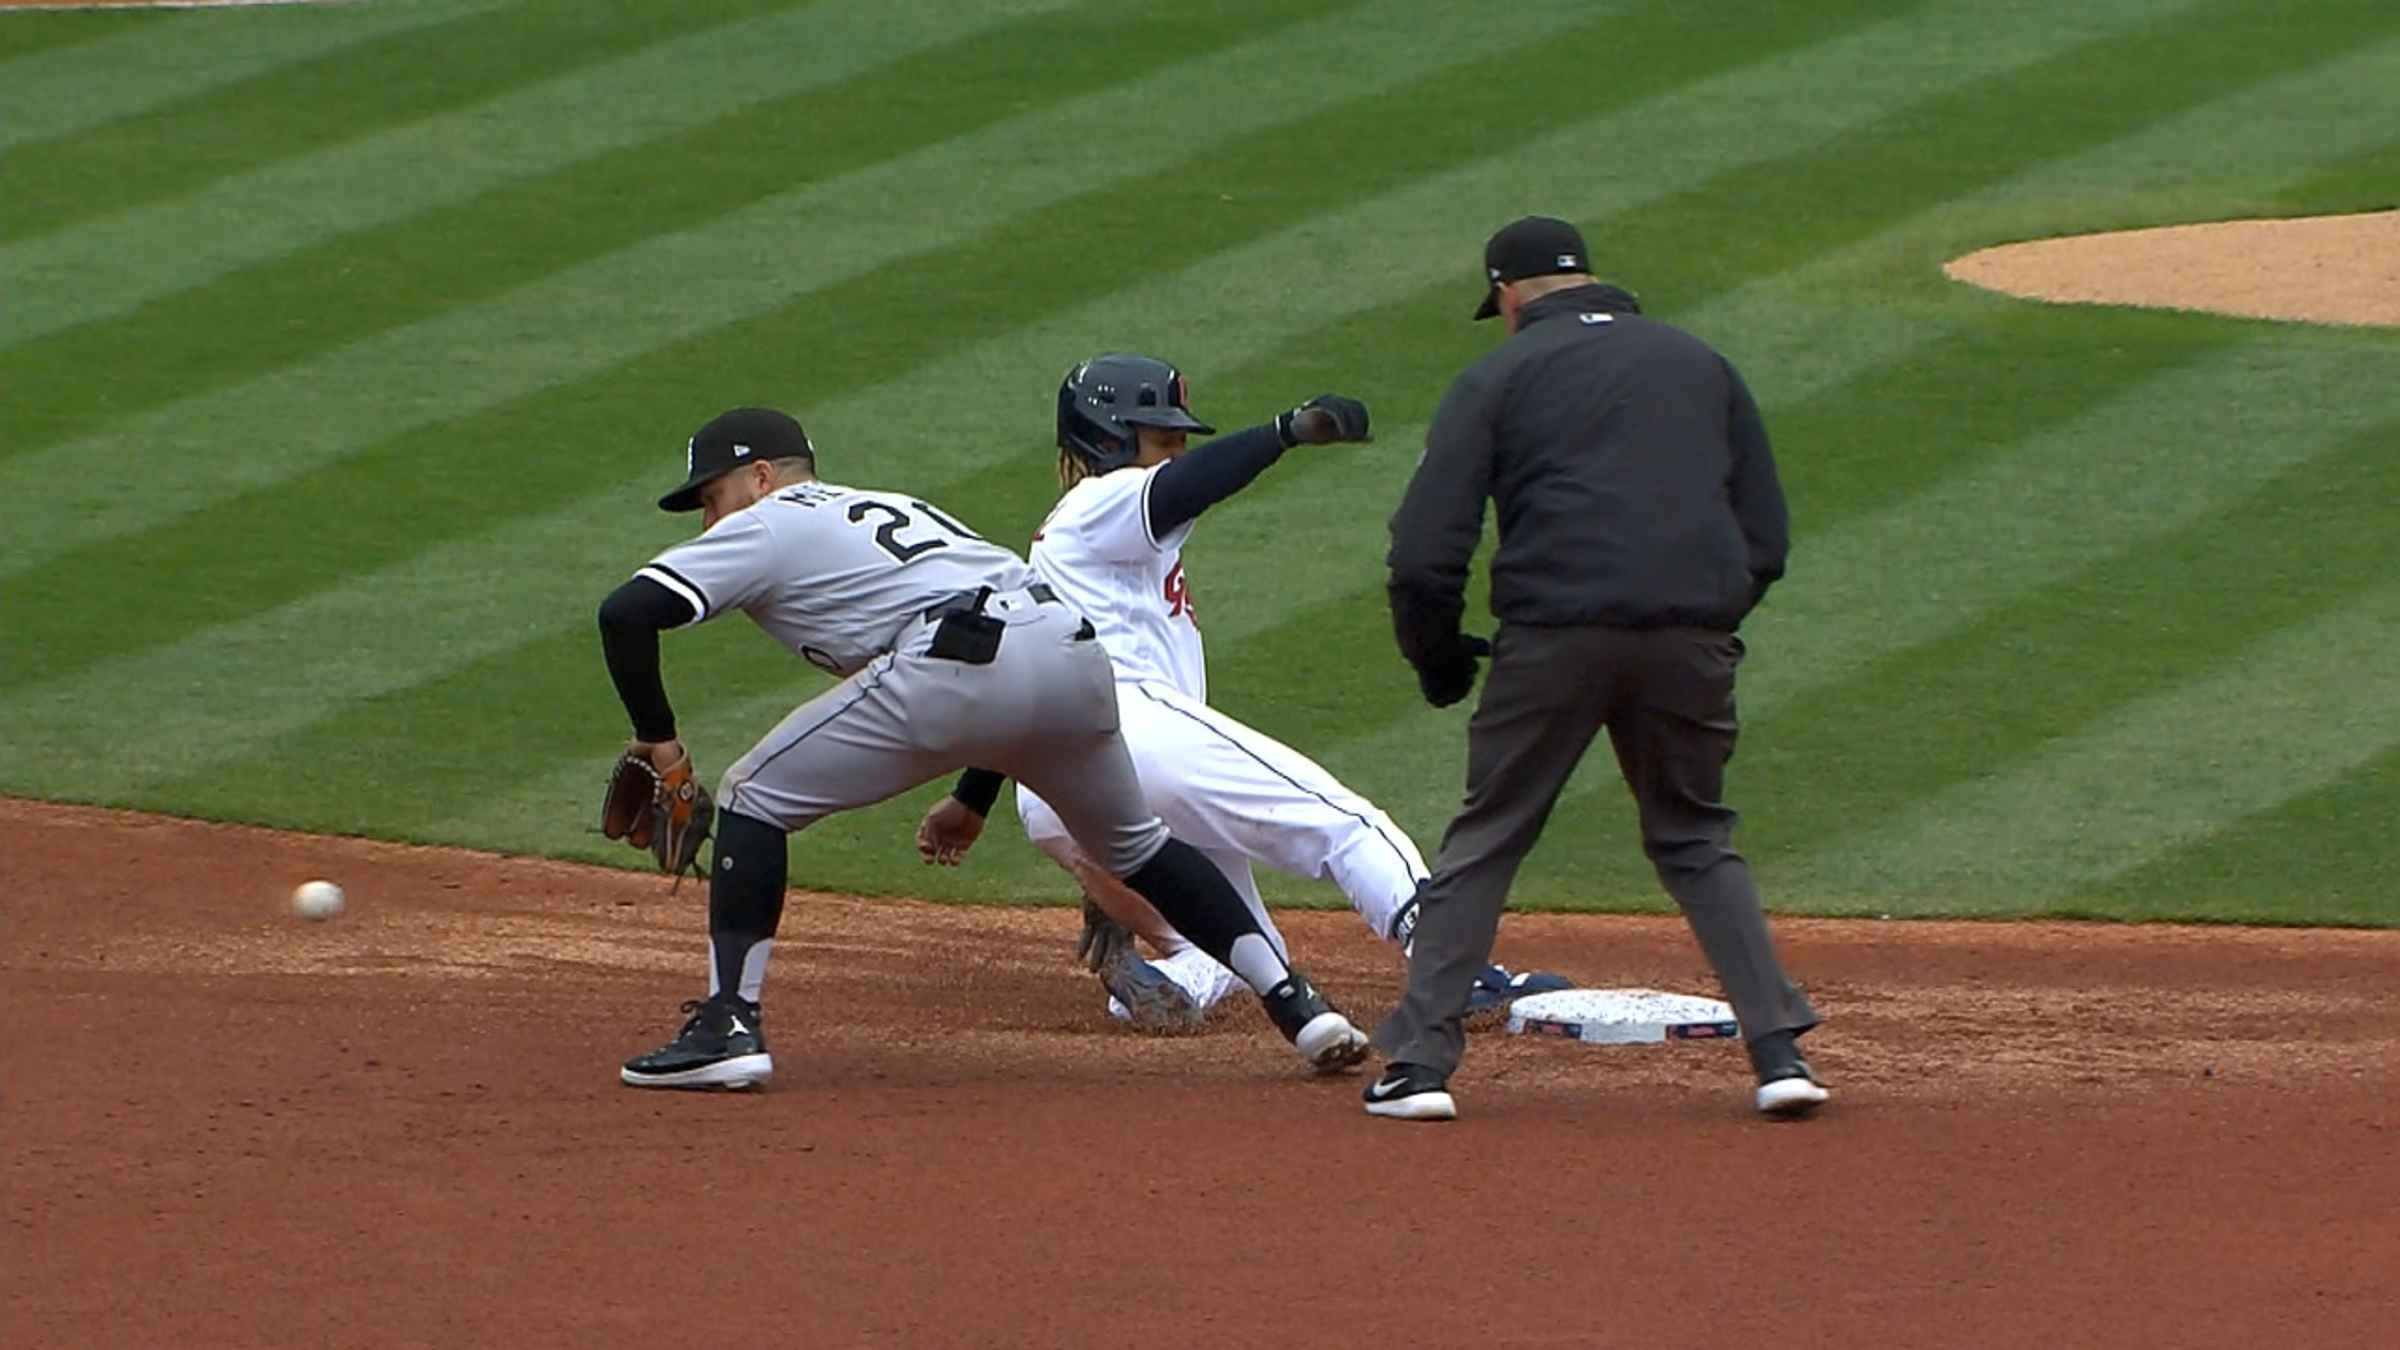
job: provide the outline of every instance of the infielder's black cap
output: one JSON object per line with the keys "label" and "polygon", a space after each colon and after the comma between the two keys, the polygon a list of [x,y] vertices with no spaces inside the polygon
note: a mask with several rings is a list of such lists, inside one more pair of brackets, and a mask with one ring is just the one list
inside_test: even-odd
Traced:
{"label": "infielder's black cap", "polygon": [[1562,219],[1527,215],[1503,227],[1486,241],[1484,260],[1488,286],[1486,295],[1472,318],[1485,320],[1498,314],[1498,285],[1531,277],[1567,273],[1589,273],[1589,253],[1577,228]]}
{"label": "infielder's black cap", "polygon": [[762,408],[738,408],[723,413],[705,424],[687,443],[687,480],[658,500],[662,511],[685,512],[700,509],[700,491],[709,483],[747,463],[797,457],[814,461],[814,450],[800,424],[784,412]]}

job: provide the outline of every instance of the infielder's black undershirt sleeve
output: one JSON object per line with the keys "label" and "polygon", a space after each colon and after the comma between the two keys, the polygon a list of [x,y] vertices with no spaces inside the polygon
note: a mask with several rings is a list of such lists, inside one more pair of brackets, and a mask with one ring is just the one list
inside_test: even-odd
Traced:
{"label": "infielder's black undershirt sleeve", "polygon": [[995,771],[969,767],[962,774],[952,792],[952,796],[978,814],[988,816],[1006,780],[1005,775]]}
{"label": "infielder's black undershirt sleeve", "polygon": [[637,577],[621,585],[605,599],[597,613],[603,649],[610,675],[630,718],[636,740],[655,743],[675,739],[676,723],[661,678],[658,632],[690,622],[694,617],[689,603],[652,579]]}
{"label": "infielder's black undershirt sleeve", "polygon": [[1160,539],[1174,529],[1196,518],[1206,508],[1240,490],[1280,458],[1286,448],[1273,424],[1263,424],[1217,438],[1184,454],[1159,469],[1148,487],[1147,506],[1151,538]]}

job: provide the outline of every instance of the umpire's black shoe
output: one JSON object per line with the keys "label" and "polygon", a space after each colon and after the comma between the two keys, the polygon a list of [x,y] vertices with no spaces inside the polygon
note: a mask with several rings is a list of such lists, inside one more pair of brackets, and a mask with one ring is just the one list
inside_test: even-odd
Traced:
{"label": "umpire's black shoe", "polygon": [[1363,1093],[1367,1114],[1392,1119],[1426,1121],[1455,1120],[1457,1113],[1455,1101],[1447,1089],[1445,1077],[1425,1066],[1394,1061],[1383,1075],[1367,1086]]}
{"label": "umpire's black shoe", "polygon": [[746,1089],[768,1081],[773,1067],[764,1037],[760,1006],[725,993],[703,1001],[686,1001],[680,1009],[689,1015],[676,1039],[661,1048],[626,1062],[621,1072],[622,1082],[635,1087]]}
{"label": "umpire's black shoe", "polygon": [[1291,970],[1285,980],[1261,998],[1268,1014],[1281,1033],[1319,1073],[1331,1073],[1353,1066],[1365,1058],[1369,1050],[1367,1038],[1317,992],[1309,980],[1297,970]]}
{"label": "umpire's black shoe", "polygon": [[1748,1043],[1748,1050],[1757,1078],[1755,1109],[1763,1115],[1789,1119],[1806,1116],[1827,1102],[1831,1095],[1799,1053],[1796,1032],[1784,1031],[1765,1034]]}

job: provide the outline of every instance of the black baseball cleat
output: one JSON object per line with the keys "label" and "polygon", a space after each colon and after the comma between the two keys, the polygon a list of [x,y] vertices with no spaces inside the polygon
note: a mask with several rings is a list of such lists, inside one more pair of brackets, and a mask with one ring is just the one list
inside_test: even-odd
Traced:
{"label": "black baseball cleat", "polygon": [[1395,1062],[1388,1065],[1383,1075],[1367,1086],[1362,1094],[1367,1114],[1390,1119],[1421,1121],[1453,1121],[1457,1114],[1455,1100],[1447,1089],[1445,1077],[1426,1066]]}
{"label": "black baseball cleat", "polygon": [[1261,998],[1267,1012],[1278,1029],[1318,1073],[1331,1073],[1356,1065],[1365,1058],[1370,1048],[1366,1037],[1318,993],[1307,978],[1296,970],[1289,970],[1286,979]]}
{"label": "black baseball cleat", "polygon": [[621,1072],[622,1082],[634,1087],[739,1090],[761,1085],[771,1077],[772,1063],[764,1038],[760,1006],[722,993],[707,1000],[685,1001],[680,1009],[689,1015],[677,1037],[664,1047],[626,1062]]}
{"label": "black baseball cleat", "polygon": [[1761,1114],[1788,1120],[1805,1117],[1830,1100],[1830,1094],[1798,1051],[1796,1032],[1784,1031],[1765,1034],[1748,1043],[1748,1051],[1758,1080],[1754,1108]]}

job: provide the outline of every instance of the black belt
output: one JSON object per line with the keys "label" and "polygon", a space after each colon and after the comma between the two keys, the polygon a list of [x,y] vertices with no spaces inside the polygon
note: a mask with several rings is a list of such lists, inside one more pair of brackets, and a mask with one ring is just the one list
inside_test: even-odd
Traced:
{"label": "black belt", "polygon": [[[984,604],[993,592],[991,587],[983,587],[971,592],[963,592],[926,609],[922,616],[929,621],[936,621],[951,614],[964,613],[982,613]],[[1045,583],[1035,582],[1023,588],[1024,593],[1037,603],[1048,604],[1061,603],[1054,590]]]}

